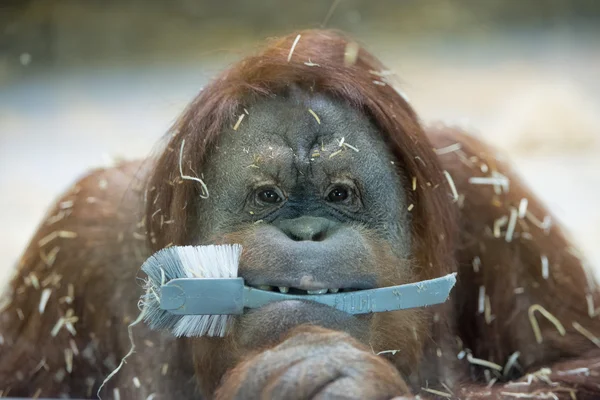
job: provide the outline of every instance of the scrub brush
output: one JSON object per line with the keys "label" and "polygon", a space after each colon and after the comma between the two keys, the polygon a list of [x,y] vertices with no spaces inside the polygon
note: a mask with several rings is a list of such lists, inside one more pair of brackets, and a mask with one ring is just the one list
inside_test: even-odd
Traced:
{"label": "scrub brush", "polygon": [[176,337],[215,336],[225,336],[231,325],[232,315],[243,314],[245,308],[258,308],[273,302],[289,300],[311,301],[327,305],[350,314],[360,314],[391,311],[440,304],[446,301],[456,281],[455,273],[434,279],[389,287],[338,293],[297,295],[262,290],[246,286],[243,279],[237,276],[242,246],[237,244],[225,245],[191,246],[174,246],[160,250],[149,258],[142,266],[142,270],[148,275],[142,300],[144,320],[152,330],[170,330]]}

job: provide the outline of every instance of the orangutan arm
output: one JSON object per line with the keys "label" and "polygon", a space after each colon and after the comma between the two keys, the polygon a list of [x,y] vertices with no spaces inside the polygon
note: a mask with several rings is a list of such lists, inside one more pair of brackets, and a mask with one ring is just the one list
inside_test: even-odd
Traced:
{"label": "orangutan arm", "polygon": [[[600,305],[600,297],[595,281],[549,212],[498,156],[496,152],[474,138],[454,132],[451,138],[439,132],[434,137],[437,148],[460,142],[460,150],[439,157],[453,179],[459,196],[458,202],[461,209],[461,245],[459,249],[459,285],[455,288],[456,302],[456,326],[466,354],[503,366],[500,372],[471,363],[469,367],[472,376],[485,380],[486,375],[497,382],[517,381],[522,383],[497,383],[490,388],[466,389],[471,398],[477,398],[475,392],[483,393],[481,398],[515,398],[516,393],[552,393],[559,397],[570,398],[573,392],[579,399],[600,397],[600,339],[600,323],[593,305]],[[507,182],[507,187],[477,184],[471,177],[488,177],[492,175]],[[469,363],[466,356],[463,363]]]}

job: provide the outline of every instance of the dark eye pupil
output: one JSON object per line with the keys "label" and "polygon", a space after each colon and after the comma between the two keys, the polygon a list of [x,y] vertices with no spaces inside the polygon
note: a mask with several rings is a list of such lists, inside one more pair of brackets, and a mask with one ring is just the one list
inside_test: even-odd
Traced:
{"label": "dark eye pupil", "polygon": [[278,194],[273,190],[267,189],[269,190],[264,190],[259,193],[259,199],[264,202],[269,203],[275,203],[281,200]]}
{"label": "dark eye pupil", "polygon": [[329,201],[336,202],[342,201],[346,200],[348,196],[348,192],[345,189],[341,188],[335,188],[329,193],[328,197]]}

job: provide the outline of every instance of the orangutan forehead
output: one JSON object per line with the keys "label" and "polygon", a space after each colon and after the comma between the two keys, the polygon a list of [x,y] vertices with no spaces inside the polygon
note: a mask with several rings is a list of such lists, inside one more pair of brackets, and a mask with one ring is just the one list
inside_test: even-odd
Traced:
{"label": "orangutan forehead", "polygon": [[381,135],[368,118],[345,103],[333,100],[321,95],[279,96],[261,101],[246,107],[234,121],[235,126],[225,128],[210,156],[211,162],[204,171],[208,179],[229,181],[233,186],[242,187],[256,181],[263,183],[274,182],[284,182],[294,185],[310,177],[313,184],[322,184],[338,179],[355,179],[363,182],[370,181],[376,186],[385,182],[386,188],[398,186],[399,178],[395,161]]}
{"label": "orangutan forehead", "polygon": [[[298,156],[305,156],[316,149],[334,145],[345,149],[349,145],[356,148],[360,144],[364,147],[370,145],[377,135],[369,120],[344,103],[330,99],[322,95],[301,96],[281,96],[263,100],[245,109],[244,116],[237,127],[229,132],[229,135],[240,136],[237,141],[248,147],[268,153],[274,147],[284,147],[289,149]],[[362,143],[354,145],[358,141]]]}

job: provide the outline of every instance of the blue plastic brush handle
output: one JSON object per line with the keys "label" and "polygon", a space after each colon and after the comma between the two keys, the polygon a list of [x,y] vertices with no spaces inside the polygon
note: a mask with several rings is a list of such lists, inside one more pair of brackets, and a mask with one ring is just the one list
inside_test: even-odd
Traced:
{"label": "blue plastic brush handle", "polygon": [[332,294],[310,295],[292,295],[269,291],[265,291],[249,287],[244,287],[244,306],[250,308],[258,308],[275,301],[279,301],[295,299],[315,302],[327,305],[350,314],[361,314],[391,311],[421,307],[444,303],[448,298],[451,290],[455,284],[456,280],[455,274],[450,274],[444,277],[402,285],[372,289]]}
{"label": "blue plastic brush handle", "polygon": [[174,279],[161,286],[160,305],[160,309],[167,310],[172,314],[183,315],[217,315],[242,314],[244,307],[244,280],[241,278],[181,278]]}
{"label": "blue plastic brush handle", "polygon": [[361,314],[391,311],[421,307],[444,303],[447,299],[456,282],[456,274],[452,273],[443,277],[408,284],[350,292],[342,292],[334,294],[306,295],[283,294],[278,292],[261,290],[245,286],[242,278],[185,278],[172,280],[161,287],[160,308],[178,315],[221,315],[242,314],[245,308],[258,308],[276,301],[295,300],[312,301],[327,305],[350,314]]}

